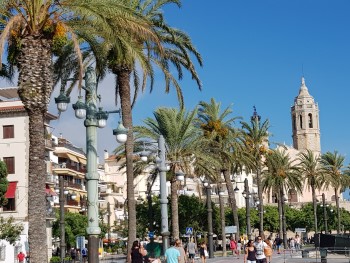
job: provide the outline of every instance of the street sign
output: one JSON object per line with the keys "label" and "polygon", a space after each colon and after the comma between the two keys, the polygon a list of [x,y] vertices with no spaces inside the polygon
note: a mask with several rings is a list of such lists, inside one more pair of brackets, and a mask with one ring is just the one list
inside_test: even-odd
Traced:
{"label": "street sign", "polygon": [[295,232],[302,233],[306,233],[306,228],[295,228]]}
{"label": "street sign", "polygon": [[237,233],[237,226],[225,226],[225,232],[226,234],[230,234]]}
{"label": "street sign", "polygon": [[83,236],[77,236],[76,239],[76,248],[79,249],[85,248],[85,237]]}
{"label": "street sign", "polygon": [[192,235],[193,233],[193,228],[191,227],[186,227],[186,235]]}

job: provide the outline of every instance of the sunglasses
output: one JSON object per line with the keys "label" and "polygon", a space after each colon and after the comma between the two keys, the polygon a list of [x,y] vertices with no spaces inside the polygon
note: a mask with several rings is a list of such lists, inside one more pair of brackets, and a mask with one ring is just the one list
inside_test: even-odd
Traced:
{"label": "sunglasses", "polygon": [[260,238],[258,238],[258,240],[263,240]]}

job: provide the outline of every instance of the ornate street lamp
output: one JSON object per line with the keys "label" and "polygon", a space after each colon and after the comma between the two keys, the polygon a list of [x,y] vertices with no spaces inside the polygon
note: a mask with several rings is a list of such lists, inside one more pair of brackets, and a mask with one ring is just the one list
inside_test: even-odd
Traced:
{"label": "ornate street lamp", "polygon": [[[102,232],[99,226],[98,211],[98,185],[99,175],[97,171],[97,128],[102,128],[106,126],[106,123],[109,113],[120,113],[120,110],[110,111],[104,111],[97,106],[99,97],[97,94],[97,84],[95,71],[92,67],[88,67],[85,73],[85,87],[81,87],[85,92],[85,103],[80,95],[77,102],[72,106],[75,111],[75,116],[80,119],[85,119],[84,124],[86,128],[86,141],[87,163],[87,171],[86,175],[87,185],[87,203],[88,225],[86,230],[88,235],[88,257],[90,263],[95,263],[99,262],[98,252],[99,246],[99,234]],[[65,111],[70,100],[66,95],[64,91],[67,80],[64,80],[61,87],[60,94],[55,100],[59,111]],[[115,135],[118,142],[122,143],[126,141],[128,130],[119,122],[118,128],[113,130],[113,134]]]}

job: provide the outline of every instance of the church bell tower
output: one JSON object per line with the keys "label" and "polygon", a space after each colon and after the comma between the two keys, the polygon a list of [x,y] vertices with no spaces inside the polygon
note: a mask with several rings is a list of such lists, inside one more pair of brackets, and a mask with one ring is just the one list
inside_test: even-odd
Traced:
{"label": "church bell tower", "polygon": [[300,150],[304,150],[309,149],[316,153],[321,153],[320,137],[319,118],[319,113],[318,104],[315,102],[313,97],[309,94],[308,89],[305,84],[305,79],[302,77],[300,90],[298,96],[294,99],[294,104],[291,108],[292,126],[293,136],[293,145],[295,149]]}

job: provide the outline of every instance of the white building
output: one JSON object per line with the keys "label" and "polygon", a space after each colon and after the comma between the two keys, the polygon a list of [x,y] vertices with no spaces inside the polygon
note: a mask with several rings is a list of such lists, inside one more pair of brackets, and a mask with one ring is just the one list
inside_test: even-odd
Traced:
{"label": "white building", "polygon": [[[3,218],[13,217],[16,223],[22,224],[24,228],[19,239],[14,246],[3,240],[0,240],[0,262],[4,262],[8,263],[17,262],[16,257],[20,250],[26,254],[28,250],[28,188],[29,136],[28,132],[29,128],[29,119],[22,103],[18,98],[17,92],[17,88],[4,88],[0,90],[0,158],[7,164],[9,185],[5,195],[8,200],[8,204],[2,207],[0,214]],[[46,191],[47,195],[55,195],[50,186],[53,183],[49,165],[48,167],[47,182]],[[51,244],[51,223],[52,217],[48,217],[47,224],[47,236],[48,244]],[[56,119],[56,116],[46,113],[46,120],[47,124],[51,120]],[[46,152],[53,151],[50,139],[46,144]],[[48,256],[51,257],[51,247],[49,246]]]}

